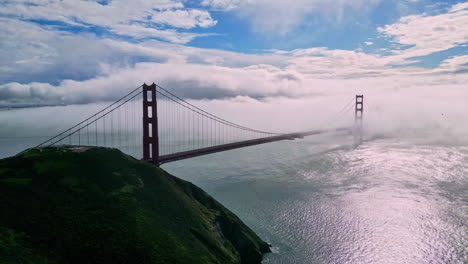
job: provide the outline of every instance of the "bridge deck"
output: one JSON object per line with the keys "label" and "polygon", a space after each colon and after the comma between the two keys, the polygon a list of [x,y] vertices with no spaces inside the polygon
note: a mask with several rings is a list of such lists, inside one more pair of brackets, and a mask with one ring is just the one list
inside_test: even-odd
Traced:
{"label": "bridge deck", "polygon": [[159,164],[161,164],[176,161],[195,157],[229,150],[251,146],[256,145],[278,141],[287,140],[293,140],[298,138],[302,138],[306,136],[316,135],[325,133],[330,132],[336,132],[349,130],[349,128],[340,128],[332,130],[317,130],[304,132],[285,134],[263,138],[243,141],[204,148],[181,152],[167,155],[163,155],[159,157]]}

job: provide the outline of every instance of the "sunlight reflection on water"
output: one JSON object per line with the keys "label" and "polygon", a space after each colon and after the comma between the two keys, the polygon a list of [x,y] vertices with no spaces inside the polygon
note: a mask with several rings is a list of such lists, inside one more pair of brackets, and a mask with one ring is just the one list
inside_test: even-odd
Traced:
{"label": "sunlight reflection on water", "polygon": [[338,148],[331,148],[326,144],[318,143],[320,139],[312,140],[273,144],[224,154],[220,156],[206,157],[177,164],[167,165],[168,170],[178,176],[195,182],[235,212],[250,226],[274,246],[275,252],[266,256],[265,263],[468,263],[467,249],[468,193],[468,148],[420,145],[382,140],[366,142],[356,147],[344,145]]}
{"label": "sunlight reflection on water", "polygon": [[[324,135],[300,140],[273,143],[225,152],[168,164],[162,167],[177,176],[193,182],[208,192],[234,212],[263,238],[273,245],[273,252],[265,257],[265,263],[446,263],[455,264],[468,263],[468,237],[467,233],[468,211],[468,147],[417,144],[390,140],[372,140],[355,147],[349,137],[329,137]],[[17,133],[18,128],[11,124],[2,128],[0,135],[22,137],[17,139],[5,138],[0,141],[0,155],[4,157],[39,143],[43,138],[29,138],[28,130],[21,130],[21,135]]]}

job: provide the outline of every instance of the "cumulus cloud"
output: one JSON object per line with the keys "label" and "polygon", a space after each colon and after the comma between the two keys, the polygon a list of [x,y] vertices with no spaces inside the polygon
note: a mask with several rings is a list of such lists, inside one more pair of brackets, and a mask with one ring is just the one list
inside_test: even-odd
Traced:
{"label": "cumulus cloud", "polygon": [[[116,99],[127,88],[146,82],[156,82],[174,89],[180,94],[192,99],[208,99],[233,97],[241,95],[257,98],[279,97],[283,96],[294,98],[316,94],[326,94],[333,90],[342,91],[342,87],[361,87],[367,89],[377,86],[384,87],[390,91],[398,91],[407,87],[450,85],[466,82],[466,56],[455,56],[442,62],[435,70],[419,67],[391,67],[414,49],[422,50],[433,49],[434,42],[418,40],[420,33],[400,38],[401,43],[409,44],[409,38],[414,38],[415,47],[386,56],[347,50],[331,50],[323,47],[285,51],[274,50],[259,54],[247,54],[218,50],[197,48],[151,40],[138,43],[132,43],[117,39],[99,38],[93,35],[79,35],[42,27],[32,22],[19,21],[13,18],[0,18],[5,27],[0,28],[2,51],[0,55],[2,62],[0,98],[2,104],[72,104]],[[452,7],[448,13],[431,16],[409,16],[396,23],[379,29],[383,33],[403,36],[403,32],[412,32],[411,26],[418,32],[422,24],[432,23],[434,28],[454,18],[463,20],[467,17],[465,5],[460,4]],[[457,29],[453,37],[440,41],[449,44],[440,48],[448,48],[461,42],[466,34]],[[166,1],[164,6],[151,6],[156,10],[180,7],[175,1]],[[118,25],[113,28],[138,34],[138,29],[126,29],[129,25]],[[441,23],[433,22],[435,18],[440,18]],[[147,32],[141,31],[143,37]],[[44,75],[50,79],[44,80]]]}
{"label": "cumulus cloud", "polygon": [[440,71],[456,73],[460,74],[463,73],[468,73],[468,55],[461,55],[463,56],[458,56],[448,59],[444,60],[441,64],[439,68]]}
{"label": "cumulus cloud", "polygon": [[197,27],[207,28],[213,26],[217,23],[206,10],[192,9],[185,9],[182,0],[138,0],[134,1],[116,0],[103,4],[97,1],[73,0],[8,0],[0,3],[0,15],[25,20],[38,20],[60,22],[73,26],[83,27],[98,26],[120,35],[141,38],[151,37],[178,43],[186,43],[203,34],[187,33],[174,29],[189,29]]}
{"label": "cumulus cloud", "polygon": [[[335,50],[322,47],[287,51],[273,50],[258,54],[250,54],[192,47],[153,40],[146,40],[138,43],[86,34],[76,34],[42,26],[12,17],[0,19],[0,46],[1,69],[0,74],[0,106],[80,104],[114,100],[144,82],[150,83],[155,82],[190,100],[197,102],[203,101],[203,106],[230,119],[237,120],[249,119],[253,123],[257,120],[266,120],[273,112],[281,123],[296,129],[312,120],[324,122],[356,93],[366,94],[366,120],[379,125],[374,127],[373,134],[386,134],[389,130],[420,135],[430,129],[459,139],[468,129],[460,124],[467,120],[466,104],[468,75],[466,55],[452,56],[433,69],[413,66],[397,67],[391,66],[417,54],[425,54],[459,45],[465,40],[466,34],[457,28],[466,15],[466,8],[460,4],[451,8],[448,14],[409,16],[396,23],[380,28],[381,33],[395,38],[398,43],[414,46],[387,56],[347,50]],[[154,34],[170,34],[159,38],[178,43],[182,32],[152,28],[153,32],[146,32],[145,25],[139,26],[117,22],[111,30],[121,30],[122,35],[140,34],[137,39]],[[455,33],[441,36],[441,40],[433,40],[419,31],[423,28],[421,23],[430,29],[444,25],[446,20],[454,22]],[[153,11],[166,10],[177,10],[183,7],[180,2],[166,1],[167,6],[155,7]],[[165,18],[167,22],[182,28],[205,25],[200,22],[185,23]],[[65,23],[89,23],[91,19],[72,19]],[[295,120],[288,120],[291,112],[300,113]],[[439,34],[437,30],[429,31],[428,35]],[[56,17],[59,22],[69,18]],[[269,124],[260,124],[260,128]]]}
{"label": "cumulus cloud", "polygon": [[243,4],[247,2],[248,1],[238,0],[203,0],[201,4],[205,6],[208,6],[212,8],[223,10],[228,10],[236,8]]}
{"label": "cumulus cloud", "polygon": [[130,25],[114,25],[110,31],[116,34],[124,36],[128,36],[133,37],[138,39],[147,38],[156,38],[169,41],[175,43],[179,43],[183,44],[191,41],[197,37],[210,35],[208,34],[202,34],[181,32],[175,31],[177,30],[167,29],[162,30],[143,26],[140,24],[134,24]]}
{"label": "cumulus cloud", "polygon": [[449,49],[468,42],[468,32],[465,27],[468,23],[468,3],[460,3],[451,7],[448,12],[436,15],[414,15],[403,17],[396,23],[378,28],[378,31],[384,36],[391,38],[391,40],[403,46],[402,49],[393,51],[395,55],[394,60],[404,60],[410,58],[428,55],[432,53]]}
{"label": "cumulus cloud", "polygon": [[191,9],[189,10],[172,10],[161,12],[157,15],[151,17],[150,21],[159,24],[167,24],[175,27],[188,29],[193,28],[198,26],[206,28],[207,27],[213,27],[217,22],[213,20],[208,12],[204,10]]}
{"label": "cumulus cloud", "polygon": [[[155,81],[150,76],[155,73],[161,77],[158,82],[176,94],[183,95],[194,104],[223,117],[249,126],[276,131],[292,131],[350,125],[353,120],[352,112],[342,115],[336,113],[357,94],[365,94],[365,123],[371,136],[380,137],[384,136],[413,137],[423,139],[466,142],[466,122],[468,115],[466,111],[466,98],[468,94],[464,86],[468,79],[466,74],[446,74],[442,75],[426,73],[422,74],[381,76],[338,80],[334,79],[319,79],[303,74],[295,73],[301,80],[293,80],[284,77],[286,70],[266,65],[238,68],[207,65],[190,65],[150,63],[143,63],[127,69],[117,69],[108,75],[84,81],[64,81],[54,86],[43,83],[33,83],[25,84],[9,83],[0,87],[0,98],[10,97],[19,100],[23,97],[28,103],[33,97],[38,103],[42,100],[70,103],[91,102],[102,100],[110,100],[129,91],[130,84]],[[271,122],[272,114],[277,122]],[[83,106],[82,112],[89,107]]]}
{"label": "cumulus cloud", "polygon": [[[220,61],[218,65],[203,62],[189,63],[190,57],[197,52],[209,54],[210,50],[191,48],[185,50],[183,46],[178,46],[179,50],[174,53],[176,46],[170,47],[149,42],[144,48],[139,45],[132,46],[128,44],[124,47],[125,53],[131,52],[146,56],[167,57],[163,62],[143,62],[125,67],[110,66],[102,67],[96,77],[81,81],[65,80],[55,85],[33,82],[28,84],[8,83],[0,86],[2,104],[24,104],[30,101],[36,104],[67,104],[84,103],[116,99],[128,89],[144,82],[156,82],[189,99],[210,99],[234,97],[240,95],[256,98],[281,97],[297,98],[302,96],[339,94],[348,91],[374,91],[378,88],[381,93],[391,93],[418,88],[418,91],[425,93],[420,87],[425,87],[426,91],[433,91],[445,86],[456,86],[465,83],[468,78],[467,74],[460,74],[466,67],[466,56],[456,57],[444,61],[440,68],[430,69],[415,67],[395,68],[386,65],[390,59],[351,51],[319,49],[294,51],[287,55],[272,55],[271,62],[277,65],[257,63],[265,56],[238,54],[239,65],[224,62],[237,55],[229,52],[215,52],[209,60]],[[107,41],[107,47],[114,45],[115,52],[119,52],[119,42]],[[281,60],[287,60],[287,65],[280,64]]]}
{"label": "cumulus cloud", "polygon": [[0,84],[19,80],[23,83],[34,82],[44,82],[55,83],[63,79],[82,80],[108,73],[109,69],[133,67],[137,62],[152,62],[176,64],[198,64],[221,65],[232,67],[244,67],[259,64],[268,64],[282,66],[286,64],[287,57],[281,55],[267,54],[244,54],[227,51],[196,48],[150,40],[139,43],[133,43],[115,39],[99,38],[93,35],[77,35],[55,30],[47,30],[31,22],[18,21],[14,19],[0,18],[0,23],[5,26],[0,28],[0,57],[1,61]]}

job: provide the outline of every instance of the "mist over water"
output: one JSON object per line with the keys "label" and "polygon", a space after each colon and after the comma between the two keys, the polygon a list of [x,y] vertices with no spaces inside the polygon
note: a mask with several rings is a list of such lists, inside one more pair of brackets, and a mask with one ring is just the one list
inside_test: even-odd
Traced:
{"label": "mist over water", "polygon": [[[314,136],[292,141],[284,141],[224,152],[163,165],[165,169],[176,176],[190,181],[201,187],[235,213],[248,225],[273,246],[273,252],[265,257],[265,263],[467,263],[468,181],[468,145],[459,132],[465,131],[463,123],[450,130],[456,122],[431,130],[434,122],[416,122],[409,129],[404,120],[392,129],[391,123],[384,125],[391,119],[378,114],[365,114],[366,134],[362,143],[355,144],[353,136],[345,133]],[[6,157],[33,146],[102,108],[103,104],[14,110],[0,112],[0,157]],[[260,110],[254,118],[262,119],[259,113],[267,113],[270,109],[247,105],[243,108],[236,104],[224,106],[249,111],[256,107]],[[457,132],[441,137],[446,129]],[[211,102],[212,109],[222,109]],[[220,115],[232,119],[228,112]],[[415,120],[408,116],[407,121]]]}
{"label": "mist over water", "polygon": [[[142,99],[131,91],[141,84],[157,84],[159,155],[165,155],[252,138],[252,132],[260,136],[273,133],[258,133],[258,131],[236,133],[237,127],[218,121],[230,129],[217,129],[205,112],[195,111],[191,103],[211,114],[249,128],[282,134],[354,126],[355,95],[363,95],[363,142],[356,143],[354,136],[346,133],[327,134],[233,150],[167,164],[161,166],[176,176],[197,184],[234,212],[273,246],[273,253],[266,256],[264,263],[412,263],[468,264],[468,1],[381,0],[159,0],[117,1],[0,1],[0,160],[37,145],[84,120],[114,102],[125,102],[120,109],[100,115],[91,127],[87,121],[78,125],[80,132],[55,140],[57,144],[114,147],[138,159],[142,157]],[[4,107],[47,106],[41,108],[3,109]],[[190,103],[181,105],[179,97]],[[170,113],[164,119],[161,110]],[[122,135],[120,128],[131,131]]]}
{"label": "mist over water", "polygon": [[164,165],[165,169],[200,186],[233,211],[273,246],[273,253],[266,256],[265,263],[466,263],[468,259],[467,245],[468,199],[468,147],[418,144],[391,139],[379,139],[367,141],[355,146],[349,137],[328,137],[322,136],[288,142],[282,142],[245,149]]}

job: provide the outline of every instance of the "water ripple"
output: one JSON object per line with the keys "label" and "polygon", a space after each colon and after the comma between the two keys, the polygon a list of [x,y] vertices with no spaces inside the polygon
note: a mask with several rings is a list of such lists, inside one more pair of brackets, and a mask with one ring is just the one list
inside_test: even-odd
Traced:
{"label": "water ripple", "polygon": [[[347,145],[332,146],[315,141],[272,145],[265,147],[263,159],[257,162],[259,155],[250,156],[246,151],[234,158],[240,162],[231,164],[211,162],[204,174],[194,174],[194,180],[242,218],[253,229],[275,246],[274,252],[266,257],[265,263],[355,263],[359,264],[366,263],[439,263],[457,264],[468,263],[468,148],[436,145],[418,145],[406,142],[393,142],[389,140],[375,140],[355,147]],[[175,175],[190,175],[192,169],[187,162],[185,172]],[[219,171],[217,176],[207,171]]]}

